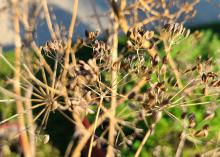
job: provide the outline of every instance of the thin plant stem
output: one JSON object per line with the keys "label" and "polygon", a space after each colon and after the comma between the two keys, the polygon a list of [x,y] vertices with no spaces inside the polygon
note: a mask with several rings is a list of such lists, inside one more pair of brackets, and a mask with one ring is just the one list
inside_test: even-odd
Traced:
{"label": "thin plant stem", "polygon": [[103,97],[101,97],[100,101],[96,115],[94,124],[94,128],[90,143],[88,157],[91,157],[93,145],[94,135],[95,137],[95,131],[97,127],[97,121],[100,113],[101,107],[103,101]]}
{"label": "thin plant stem", "polygon": [[154,129],[156,124],[154,123],[152,124],[151,125],[151,126],[146,133],[143,140],[142,141],[139,147],[138,146],[138,150],[136,152],[134,157],[139,157],[140,154],[142,149],[143,149],[143,147],[151,134],[152,133]]}
{"label": "thin plant stem", "polygon": [[[78,7],[78,0],[74,0],[73,9],[71,21],[69,28],[69,31],[67,43],[67,47],[65,57],[64,67],[64,71],[62,77],[62,82],[65,82],[65,78],[67,73],[67,71],[69,64],[70,51],[71,49],[72,39],[74,32],[74,28],[76,20],[77,11]],[[73,60],[73,65],[77,65],[76,64],[75,54],[71,56],[74,58],[72,58]]]}
{"label": "thin plant stem", "polygon": [[[29,130],[28,134],[29,132],[29,138],[31,151],[32,157],[35,157],[36,146],[35,141],[36,137],[35,136],[35,132],[34,128],[35,129],[33,125],[32,126],[33,122],[33,118],[32,109],[31,110],[27,110],[27,115],[26,113],[27,121],[27,125],[30,126]],[[30,100],[31,100],[31,97],[33,88],[31,85],[27,90],[26,97],[28,98],[25,102],[26,106],[26,110],[27,109],[31,108],[32,104]]]}
{"label": "thin plant stem", "polygon": [[[16,1],[13,1],[14,18],[13,22],[15,31],[15,65],[16,71],[14,75],[14,90],[15,94],[19,96],[21,95],[20,84],[20,76],[19,74],[21,70],[21,62],[20,64],[21,58],[21,44],[20,31],[19,20],[19,16],[18,1],[14,0]],[[21,143],[25,157],[31,157],[31,153],[29,145],[28,137],[26,131],[25,131],[20,134]],[[25,128],[25,119],[23,114],[21,114],[18,118],[19,129],[21,130]],[[17,110],[18,113],[23,113],[24,110],[22,101],[18,99],[16,102]]]}
{"label": "thin plant stem", "polygon": [[50,32],[51,36],[52,39],[56,39],[56,35],[53,29],[53,27],[50,16],[48,7],[47,2],[46,0],[41,0],[41,4],[42,3],[45,16],[47,23],[48,28]]}
{"label": "thin plant stem", "polygon": [[114,147],[113,149],[115,138],[116,133],[115,122],[115,113],[117,105],[117,76],[118,66],[116,62],[117,62],[118,56],[118,30],[119,24],[118,26],[118,21],[114,16],[114,25],[112,39],[112,54],[111,59],[112,61],[111,82],[112,89],[111,94],[111,108],[112,118],[110,118],[110,123],[109,134],[108,138],[109,144],[107,150],[107,157],[114,157]]}
{"label": "thin plant stem", "polygon": [[183,150],[186,138],[186,132],[187,128],[186,123],[187,123],[185,119],[184,121],[183,128],[183,130],[180,137],[180,141],[176,152],[175,157],[180,157]]}
{"label": "thin plant stem", "polygon": [[172,69],[177,81],[178,86],[181,90],[183,88],[183,84],[182,83],[180,74],[174,61],[170,53],[171,53],[171,46],[169,46],[168,47],[167,42],[164,41],[166,56],[167,54],[167,59],[171,68]]}

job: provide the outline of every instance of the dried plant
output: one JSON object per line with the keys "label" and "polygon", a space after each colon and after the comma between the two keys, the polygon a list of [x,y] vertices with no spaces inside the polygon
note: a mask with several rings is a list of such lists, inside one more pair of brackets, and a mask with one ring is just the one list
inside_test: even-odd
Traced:
{"label": "dried plant", "polygon": [[[66,37],[59,26],[54,27],[52,23],[46,0],[41,0],[42,5],[38,6],[37,2],[23,1],[19,3],[14,0],[13,4],[15,33],[15,59],[14,64],[10,63],[1,51],[0,58],[14,71],[14,80],[10,82],[14,87],[14,91],[1,85],[0,92],[12,98],[0,100],[0,102],[15,101],[17,108],[17,114],[5,119],[0,122],[1,125],[17,117],[19,128],[18,135],[21,139],[22,150],[25,157],[36,157],[36,151],[34,139],[40,139],[44,145],[50,142],[50,135],[43,133],[50,119],[50,115],[60,113],[76,127],[66,151],[65,156],[79,157],[86,152],[86,156],[120,156],[123,149],[131,147],[134,139],[143,139],[133,156],[138,157],[148,140],[157,130],[157,126],[166,115],[179,124],[181,134],[178,140],[175,156],[180,157],[187,139],[196,144],[201,144],[200,139],[208,137],[209,129],[209,121],[215,117],[215,111],[218,107],[220,79],[219,74],[214,68],[215,62],[211,59],[204,59],[198,58],[190,68],[178,67],[172,56],[172,49],[190,36],[190,30],[184,27],[184,21],[195,15],[194,6],[200,1],[196,0],[189,2],[171,2],[162,0],[158,1],[151,1],[139,0],[129,4],[124,0],[117,2],[113,0],[109,2],[110,8],[110,20],[113,24],[106,39],[98,39],[99,31],[85,31],[85,36],[72,43],[78,4],[78,0],[74,0],[73,10],[68,37]],[[37,46],[33,36],[35,32],[34,27],[38,9],[43,10],[50,34],[52,39],[41,46]],[[203,118],[197,121],[196,113],[190,111],[189,107],[207,105]],[[126,43],[121,51],[118,47],[118,33],[122,29],[126,35]],[[92,55],[89,59],[81,60],[76,55],[85,47],[90,48],[87,53]],[[31,3],[34,15],[30,15],[28,6],[25,14],[19,4]],[[154,31],[144,27],[153,21],[157,21]],[[25,38],[21,38],[19,30],[21,24],[25,29]],[[146,15],[145,20],[139,20],[139,10]],[[178,109],[182,116],[173,114],[174,109]],[[184,18],[181,23],[177,21],[183,14]],[[172,8],[175,12],[171,13]],[[35,108],[38,113],[34,112]],[[34,128],[34,124],[38,125]]]}

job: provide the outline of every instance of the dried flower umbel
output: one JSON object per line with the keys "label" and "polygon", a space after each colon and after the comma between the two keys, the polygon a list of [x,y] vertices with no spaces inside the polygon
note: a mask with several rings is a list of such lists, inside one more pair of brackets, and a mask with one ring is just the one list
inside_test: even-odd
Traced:
{"label": "dried flower umbel", "polygon": [[170,47],[173,45],[179,44],[183,39],[187,38],[190,34],[190,30],[185,28],[183,25],[184,24],[176,23],[169,23],[164,25],[161,31],[161,37],[162,39],[167,41],[168,45],[170,45]]}
{"label": "dried flower umbel", "polygon": [[128,49],[129,48],[137,50],[143,48],[148,49],[153,47],[153,41],[151,39],[153,38],[154,34],[154,32],[152,31],[146,31],[141,28],[137,27],[129,29],[127,33],[127,37],[129,40],[127,42]]}

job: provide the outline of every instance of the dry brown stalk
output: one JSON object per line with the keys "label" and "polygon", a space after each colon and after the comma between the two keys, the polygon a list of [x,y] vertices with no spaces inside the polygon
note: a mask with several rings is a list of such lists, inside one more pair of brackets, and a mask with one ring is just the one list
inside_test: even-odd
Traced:
{"label": "dry brown stalk", "polygon": [[115,126],[115,113],[117,105],[117,76],[118,66],[116,62],[117,62],[118,58],[118,28],[119,26],[118,21],[116,18],[114,21],[114,26],[112,38],[112,53],[111,58],[112,62],[111,69],[112,67],[111,76],[111,84],[112,88],[111,99],[111,107],[110,109],[113,116],[114,117],[110,118],[110,122],[109,137],[108,136],[109,144],[107,150],[107,157],[114,157],[114,147],[113,149],[115,138],[116,133]]}
{"label": "dry brown stalk", "polygon": [[[21,67],[21,62],[20,64],[21,58],[21,42],[20,33],[19,18],[18,1],[14,0],[16,1],[13,1],[14,19],[13,18],[15,33],[15,65],[16,71],[14,75],[14,90],[15,94],[19,96],[21,95],[20,84],[20,76],[19,74],[21,70],[20,65]],[[25,127],[25,121],[23,113],[24,111],[22,101],[18,99],[19,100],[16,100],[17,111],[20,115],[18,118],[18,122],[21,134],[20,135],[23,150],[25,157],[31,157],[31,152],[29,146],[28,137],[26,131],[23,131]]]}
{"label": "dry brown stalk", "polygon": [[36,141],[34,124],[32,110],[28,110],[31,109],[32,105],[31,101],[29,100],[31,100],[32,92],[33,88],[31,84],[27,90],[26,96],[25,97],[27,98],[25,102],[26,106],[27,114],[26,113],[27,121],[27,126],[31,126],[29,128],[28,134],[29,132],[29,137],[31,153],[32,157],[35,157],[36,146],[35,141]]}
{"label": "dry brown stalk", "polygon": [[[65,83],[66,81],[66,77],[67,71],[69,64],[69,58],[71,49],[72,39],[74,32],[74,28],[77,14],[78,4],[78,0],[74,0],[73,9],[71,21],[69,28],[69,31],[67,43],[67,47],[65,56],[64,69],[62,76],[62,81],[65,85],[67,83]],[[76,64],[75,54],[73,54],[72,56],[73,62],[74,67]]]}
{"label": "dry brown stalk", "polygon": [[47,1],[45,0],[41,0],[41,4],[42,2],[44,12],[46,19],[49,31],[50,31],[51,37],[52,39],[56,39],[56,35],[54,31],[52,22],[50,16],[50,14],[48,8]]}
{"label": "dry brown stalk", "polygon": [[173,72],[175,75],[177,82],[179,88],[182,89],[184,87],[181,80],[181,76],[173,59],[170,53],[171,53],[171,45],[167,45],[169,44],[165,41],[164,40],[164,44],[165,48],[164,49],[166,53],[167,57],[167,59],[171,68],[173,71]]}

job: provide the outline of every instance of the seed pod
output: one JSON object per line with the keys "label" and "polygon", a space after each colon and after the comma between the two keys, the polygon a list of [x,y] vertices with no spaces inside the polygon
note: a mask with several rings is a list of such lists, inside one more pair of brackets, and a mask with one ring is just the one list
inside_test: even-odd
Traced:
{"label": "seed pod", "polygon": [[213,79],[219,76],[215,73],[213,72],[208,72],[207,75],[208,78],[212,78]]}
{"label": "seed pod", "polygon": [[90,102],[92,99],[91,95],[91,91],[88,91],[85,96],[86,101]]}
{"label": "seed pod", "polygon": [[151,62],[152,66],[157,66],[158,62],[159,64],[159,59],[160,59],[158,55],[159,54],[155,54],[152,58],[151,56]]}
{"label": "seed pod", "polygon": [[162,111],[154,111],[152,114],[153,121],[154,123],[158,123],[162,117]]}
{"label": "seed pod", "polygon": [[210,127],[206,124],[202,129],[194,133],[195,138],[196,137],[200,137],[198,138],[203,137],[207,137],[208,135],[208,127]]}
{"label": "seed pod", "polygon": [[47,134],[46,133],[43,137],[43,143],[46,144],[49,142],[50,136]]}
{"label": "seed pod", "polygon": [[161,108],[162,107],[169,105],[169,99],[164,99],[160,104]]}
{"label": "seed pod", "polygon": [[185,113],[184,111],[181,116],[182,119],[185,119],[187,115],[186,111]]}
{"label": "seed pod", "polygon": [[57,109],[58,107],[58,103],[59,102],[55,101],[54,102],[52,105],[52,109],[53,111]]}
{"label": "seed pod", "polygon": [[133,92],[128,95],[128,99],[133,99],[135,97],[136,93],[134,92]]}
{"label": "seed pod", "polygon": [[220,80],[216,80],[212,81],[209,85],[209,86],[214,87],[219,87],[220,85]]}
{"label": "seed pod", "polygon": [[215,112],[212,112],[211,111],[207,112],[204,116],[204,120],[210,120],[214,118],[215,114]]}
{"label": "seed pod", "polygon": [[189,128],[191,128],[195,127],[196,124],[195,119],[195,114],[194,113],[190,113],[188,116],[189,126]]}
{"label": "seed pod", "polygon": [[190,34],[190,30],[187,30],[185,34],[185,38],[187,38]]}
{"label": "seed pod", "polygon": [[132,33],[131,30],[128,30],[126,35],[129,39],[130,38]]}
{"label": "seed pod", "polygon": [[204,72],[201,77],[202,82],[205,83],[207,82],[207,76]]}
{"label": "seed pod", "polygon": [[147,31],[145,34],[145,39],[148,40],[152,38],[153,38],[154,34],[154,31]]}
{"label": "seed pod", "polygon": [[127,47],[128,49],[132,49],[133,47],[133,45],[131,41],[129,39],[127,42]]}

